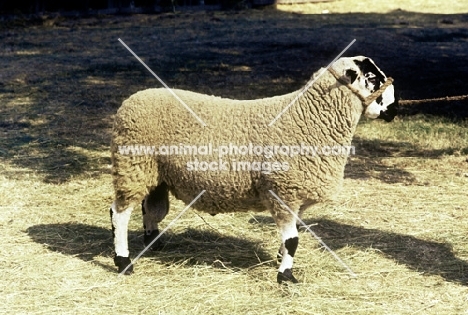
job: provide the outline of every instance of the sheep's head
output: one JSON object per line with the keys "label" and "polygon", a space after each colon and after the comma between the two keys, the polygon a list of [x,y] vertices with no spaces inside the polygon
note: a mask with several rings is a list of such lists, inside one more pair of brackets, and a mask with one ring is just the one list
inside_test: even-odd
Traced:
{"label": "sheep's head", "polygon": [[[375,64],[370,58],[361,56],[355,57],[345,57],[341,58],[334,63],[331,69],[340,76],[340,78],[349,84],[360,95],[364,98],[370,97],[374,92],[379,91],[388,79],[385,75]],[[372,119],[379,118],[389,122],[397,115],[397,101],[394,94],[394,85],[388,83],[384,91],[381,91],[376,99],[371,101],[367,106],[364,111],[365,116]]]}

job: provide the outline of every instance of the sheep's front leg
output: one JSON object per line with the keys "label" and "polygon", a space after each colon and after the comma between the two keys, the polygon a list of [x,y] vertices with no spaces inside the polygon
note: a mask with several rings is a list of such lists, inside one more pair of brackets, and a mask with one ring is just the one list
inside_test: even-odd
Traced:
{"label": "sheep's front leg", "polygon": [[[125,210],[121,212],[117,212],[115,202],[111,205],[110,213],[112,226],[112,230],[114,241],[115,250],[114,263],[118,268],[118,272],[121,273],[127,266],[131,264],[131,260],[129,259],[128,240],[128,225],[133,208],[131,206]],[[133,266],[131,265],[125,272],[126,276],[133,272]]]}
{"label": "sheep's front leg", "polygon": [[298,232],[296,226],[296,222],[294,218],[292,218],[289,220],[279,220],[275,218],[278,227],[280,231],[282,240],[282,244],[279,251],[279,255],[281,256],[281,263],[278,271],[277,278],[277,282],[281,283],[284,281],[290,281],[294,283],[298,282],[292,273],[293,259],[298,246]]}

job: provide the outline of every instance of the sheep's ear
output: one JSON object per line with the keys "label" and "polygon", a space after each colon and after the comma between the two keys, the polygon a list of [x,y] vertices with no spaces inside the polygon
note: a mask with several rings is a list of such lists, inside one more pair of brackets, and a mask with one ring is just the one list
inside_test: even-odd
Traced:
{"label": "sheep's ear", "polygon": [[358,75],[358,74],[355,70],[349,69],[345,71],[345,73],[346,77],[350,80],[350,84],[351,84],[357,79]]}

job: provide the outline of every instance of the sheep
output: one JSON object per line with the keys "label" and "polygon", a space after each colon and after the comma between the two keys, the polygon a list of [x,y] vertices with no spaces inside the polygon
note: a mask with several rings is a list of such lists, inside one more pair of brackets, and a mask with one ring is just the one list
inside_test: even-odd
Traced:
{"label": "sheep", "polygon": [[[333,65],[314,74],[306,88],[284,95],[254,100],[233,100],[181,90],[173,90],[207,125],[202,125],[165,89],[149,89],[138,92],[123,102],[115,116],[111,142],[112,170],[115,198],[110,210],[115,249],[114,262],[120,273],[132,274],[133,266],[129,257],[127,234],[129,218],[134,207],[142,200],[145,245],[150,244],[159,233],[158,224],[169,211],[169,192],[188,205],[202,190],[207,190],[193,205],[195,209],[213,214],[232,212],[269,210],[281,234],[280,256],[281,260],[276,281],[298,282],[292,273],[293,260],[298,244],[297,218],[312,205],[332,199],[342,184],[347,155],[282,154],[282,148],[297,149],[305,144],[317,146],[350,146],[355,129],[362,114],[372,119],[379,118],[390,121],[396,116],[396,103],[393,84],[369,57],[359,56],[338,59]],[[204,151],[170,155],[163,150],[157,154],[149,151],[170,147],[194,149],[198,147]],[[136,144],[152,147],[145,155],[121,150]],[[269,192],[275,192],[294,213],[284,208]],[[252,148],[263,149],[262,154],[247,154]],[[289,103],[290,107],[282,116],[278,116]],[[236,150],[234,144],[244,151]],[[157,242],[152,246],[157,247],[161,245]]]}

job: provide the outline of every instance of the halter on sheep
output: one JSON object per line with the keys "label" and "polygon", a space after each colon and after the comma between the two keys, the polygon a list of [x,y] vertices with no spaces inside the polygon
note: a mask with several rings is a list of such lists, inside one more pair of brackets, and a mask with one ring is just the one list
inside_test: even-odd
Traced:
{"label": "halter on sheep", "polygon": [[389,77],[387,77],[387,78],[383,85],[377,90],[373,92],[370,96],[366,97],[362,96],[359,91],[359,90],[355,88],[347,81],[342,79],[336,71],[329,67],[328,72],[329,70],[337,80],[338,81],[344,85],[345,85],[359,97],[363,103],[365,108],[364,109],[368,106],[379,97],[382,95],[382,94],[387,88],[388,87],[393,84],[393,78]]}
{"label": "halter on sheep", "polygon": [[[289,171],[268,172],[250,169],[242,172],[231,169],[215,172],[198,172],[188,170],[188,158],[184,156],[132,156],[119,153],[119,146],[142,143],[156,147],[169,144],[190,143],[194,145],[211,143],[214,147],[229,143],[271,145],[278,142],[287,145],[302,143],[321,145],[334,144],[350,146],[355,128],[362,113],[371,118],[382,118],[388,121],[395,116],[392,80],[384,75],[366,56],[340,59],[307,90],[297,103],[271,127],[267,127],[271,118],[298,95],[299,91],[280,96],[257,100],[243,101],[231,100],[180,90],[174,90],[207,124],[206,128],[201,126],[163,89],[151,89],[137,93],[126,100],[116,114],[111,147],[116,198],[110,211],[113,228],[116,254],[114,261],[120,272],[132,273],[132,268],[129,256],[127,238],[127,228],[132,209],[143,199],[142,207],[145,232],[144,244],[149,244],[159,233],[158,224],[169,211],[168,192],[187,204],[203,189],[207,190],[195,204],[194,208],[213,214],[236,211],[270,211],[281,233],[282,243],[280,250],[282,257],[277,280],[298,282],[292,274],[293,257],[299,242],[295,217],[281,206],[269,192],[274,191],[299,216],[312,205],[330,199],[342,182],[347,156],[328,156],[314,157],[303,155],[293,157],[277,156],[277,163],[290,163]],[[238,155],[234,157],[237,162],[244,157],[251,164],[253,157],[269,163],[268,157]]]}

